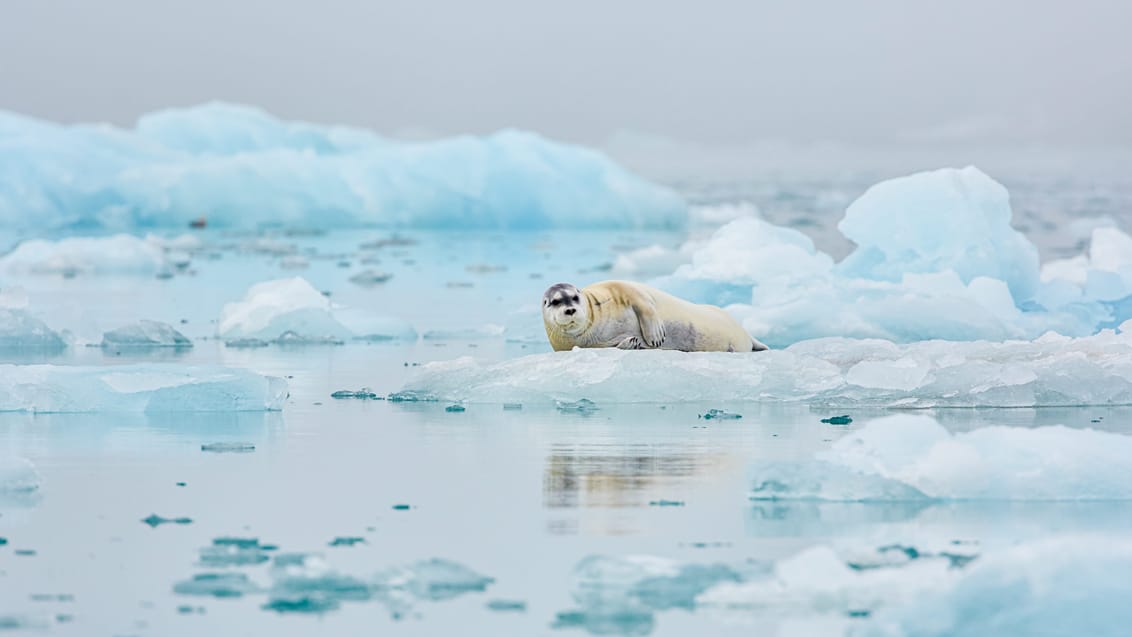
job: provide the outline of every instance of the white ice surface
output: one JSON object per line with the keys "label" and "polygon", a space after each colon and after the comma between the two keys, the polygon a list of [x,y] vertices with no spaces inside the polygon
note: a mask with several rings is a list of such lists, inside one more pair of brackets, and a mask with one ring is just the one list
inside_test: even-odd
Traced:
{"label": "white ice surface", "polygon": [[677,351],[594,349],[531,355],[494,363],[483,363],[469,357],[425,364],[402,387],[450,401],[548,403],[586,398],[600,404],[754,400],[766,402],[797,402],[846,406],[865,405],[893,407],[972,406],[1020,407],[1025,406],[1132,404],[1132,333],[1107,330],[1091,337],[1071,338],[1051,334],[1032,342],[1016,341],[1006,343],[930,341],[901,345],[886,341],[829,338],[803,342],[786,349],[755,353],[686,353]]}
{"label": "white ice surface", "polygon": [[812,461],[792,463],[760,463],[752,468],[752,499],[849,501],[974,500],[1033,501],[1132,500],[1132,436],[1096,430],[1053,426],[1034,428],[993,426],[952,434],[930,417],[901,414],[875,420],[837,440],[828,451],[820,452]]}

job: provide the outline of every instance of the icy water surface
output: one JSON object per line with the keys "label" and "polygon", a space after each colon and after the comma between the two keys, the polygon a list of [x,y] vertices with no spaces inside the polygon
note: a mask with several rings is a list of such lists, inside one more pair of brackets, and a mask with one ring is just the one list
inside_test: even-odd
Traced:
{"label": "icy water surface", "polygon": [[[1120,490],[1132,477],[1127,459],[1111,456],[1125,444],[1132,409],[1125,407],[917,410],[915,442],[888,438],[893,410],[742,401],[619,403],[613,400],[551,404],[400,402],[379,399],[405,388],[422,364],[470,355],[487,363],[548,351],[537,316],[538,297],[549,283],[605,279],[617,254],[653,243],[679,245],[684,236],[663,233],[413,234],[400,243],[377,231],[320,236],[237,236],[207,233],[188,266],[163,279],[152,275],[31,276],[19,280],[36,315],[73,341],[63,352],[7,352],[3,362],[102,365],[167,363],[244,368],[286,380],[289,393],[280,412],[0,413],[2,452],[31,461],[38,489],[0,489],[0,628],[77,635],[323,634],[512,635],[841,634],[977,634],[987,626],[959,624],[954,616],[981,618],[976,602],[1020,608],[1010,627],[1049,625],[1043,608],[1096,635],[1121,625],[1120,605],[1089,594],[1092,607],[1056,596],[1061,583],[1080,588],[1107,583],[1105,594],[1128,592],[1132,506]],[[406,320],[421,334],[420,340],[312,345],[226,346],[215,334],[224,304],[240,300],[253,283],[299,274],[342,306]],[[144,318],[168,322],[192,340],[193,347],[140,351],[98,345],[104,332]],[[1048,480],[1068,484],[1084,475],[1098,488],[1090,499],[1009,488],[987,497],[963,479],[1002,484],[994,469],[1007,462],[1022,485]],[[832,497],[839,483],[821,468],[876,460],[885,487],[869,501]],[[1021,451],[998,459],[999,442],[963,437],[991,426],[1008,427],[1002,438]],[[369,268],[393,275],[387,281],[349,280]],[[363,391],[360,397],[332,398],[334,391]],[[383,238],[383,247],[360,251],[358,246]],[[1034,442],[1018,430],[1042,432]]]}

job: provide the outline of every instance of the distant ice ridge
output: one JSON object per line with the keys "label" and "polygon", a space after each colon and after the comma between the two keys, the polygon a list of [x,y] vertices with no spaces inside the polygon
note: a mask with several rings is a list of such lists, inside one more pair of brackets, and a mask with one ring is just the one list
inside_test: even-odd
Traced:
{"label": "distant ice ridge", "polygon": [[12,251],[0,258],[0,272],[10,275],[60,275],[66,277],[85,275],[142,275],[151,276],[187,266],[191,260],[190,251],[199,248],[199,239],[186,235],[176,239],[167,240],[152,236],[145,239],[126,234],[104,237],[74,237],[54,241],[37,239],[22,242]]}
{"label": "distant ice ridge", "polygon": [[410,324],[395,318],[372,316],[360,311],[335,306],[330,300],[301,277],[262,282],[252,286],[242,301],[227,304],[222,311],[218,327],[218,335],[230,342],[325,343],[337,343],[352,338],[364,340],[416,340],[417,334]]}
{"label": "distant ice ridge", "polygon": [[148,364],[110,366],[0,365],[0,411],[59,412],[179,412],[258,411],[280,410],[288,394],[286,382],[281,378],[265,376],[246,370],[218,367]]}
{"label": "distant ice ridge", "polygon": [[687,223],[687,209],[676,193],[635,176],[596,151],[546,140],[532,133],[506,130],[484,137],[460,137],[424,142],[393,142],[364,130],[281,121],[256,108],[213,103],[190,108],[160,111],[142,117],[133,130],[91,125],[63,126],[10,113],[0,115],[0,226],[19,234],[55,229],[133,230],[139,228],[180,228],[202,216],[214,227],[253,227],[266,224],[322,228],[367,225],[442,229],[679,228]]}
{"label": "distant ice ridge", "polygon": [[1132,500],[1132,436],[1060,426],[1028,428],[994,426],[952,434],[930,417],[902,414],[879,419],[844,436],[810,462],[760,464],[753,468],[751,498],[759,500],[895,501],[924,500],[1078,501],[1083,500]]}
{"label": "distant ice ridge", "polygon": [[815,247],[810,239],[796,230],[776,226],[752,215],[733,220],[706,240],[696,239],[677,251],[655,247],[627,255],[618,263],[627,270],[649,274],[651,261],[683,262],[673,273],[655,280],[656,285],[692,300],[726,306],[754,336],[774,347],[825,336],[880,338],[901,342],[938,338],[953,340],[1033,339],[1050,330],[1081,337],[1132,318],[1132,238],[1113,227],[1094,228],[1088,256],[1051,262],[1040,268],[1036,248],[1010,225],[1011,213],[1006,189],[975,167],[921,173],[876,184],[850,206],[838,228],[859,247],[839,264]]}
{"label": "distant ice ridge", "polygon": [[1074,338],[1050,334],[1034,341],[1013,341],[1002,343],[929,341],[899,345],[887,341],[834,338],[806,341],[785,349],[749,354],[593,349],[540,354],[485,364],[468,357],[422,365],[401,390],[431,395],[440,400],[469,403],[545,403],[589,399],[598,404],[755,400],[765,402],[796,402],[842,406],[923,407],[1023,407],[1036,406],[1132,404],[1132,326],[1130,322],[1118,333],[1108,329],[1094,336]]}

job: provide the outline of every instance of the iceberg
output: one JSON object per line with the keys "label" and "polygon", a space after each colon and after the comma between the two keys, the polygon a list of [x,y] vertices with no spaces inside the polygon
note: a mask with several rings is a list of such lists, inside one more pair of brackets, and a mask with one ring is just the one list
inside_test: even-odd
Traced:
{"label": "iceberg", "polygon": [[280,378],[261,375],[247,370],[221,367],[149,364],[110,366],[0,365],[0,411],[55,412],[181,412],[268,411],[281,410],[288,393],[286,382]]}
{"label": "iceberg", "polygon": [[213,103],[190,108],[160,111],[143,116],[132,131],[92,125],[64,126],[0,111],[0,226],[19,234],[68,229],[107,231],[146,228],[183,228],[203,217],[210,227],[245,228],[267,225],[318,228],[380,226],[442,229],[679,228],[687,224],[687,207],[675,193],[637,177],[596,151],[546,140],[532,133],[507,129],[485,137],[467,136],[421,142],[402,142],[384,139],[364,130],[283,121],[252,107]]}
{"label": "iceberg", "polygon": [[180,348],[189,348],[193,346],[192,341],[168,324],[147,320],[141,320],[136,323],[121,327],[104,333],[101,347],[105,349],[123,349],[165,347]]}
{"label": "iceberg", "polygon": [[977,342],[926,341],[901,345],[889,341],[830,338],[801,342],[785,349],[750,354],[690,353],[662,350],[581,349],[524,356],[496,363],[483,363],[469,357],[420,365],[400,392],[458,403],[514,403],[551,405],[585,399],[597,404],[736,401],[791,402],[844,407],[861,406],[904,408],[951,407],[1016,407],[1132,404],[1132,324],[1125,324],[1120,332],[1105,330],[1093,336],[1074,338],[1049,334],[1035,341]]}
{"label": "iceberg", "polygon": [[[928,339],[977,340],[1034,339],[1049,331],[1081,337],[1132,319],[1132,238],[1111,226],[1093,229],[1089,256],[1050,262],[1040,268],[1036,248],[1010,225],[1011,211],[1006,190],[975,167],[921,173],[879,183],[850,205],[838,228],[858,247],[839,263],[815,248],[809,238],[794,229],[779,227],[752,216],[738,217],[704,240],[694,239],[679,250],[692,253],[687,262],[652,283],[689,300],[726,306],[754,336],[773,347],[829,336],[885,339],[904,343]],[[631,253],[620,261],[626,269],[647,255]]]}
{"label": "iceberg", "polygon": [[348,329],[333,317],[331,301],[301,277],[262,282],[252,286],[242,301],[228,304],[223,309],[218,326],[218,336],[227,340],[256,339],[264,341],[279,340],[290,333],[292,339],[322,341],[347,338],[352,335]]}
{"label": "iceberg", "polygon": [[32,351],[44,353],[56,353],[66,348],[67,344],[61,335],[50,328],[41,320],[33,316],[24,309],[0,307],[0,351],[10,352],[15,351]]}
{"label": "iceberg", "polygon": [[925,500],[1057,501],[1132,500],[1132,436],[1094,430],[1052,426],[1033,428],[991,426],[953,435],[931,417],[901,414],[874,420],[859,430],[850,432],[809,462],[760,464],[752,469],[752,500],[896,501]]}

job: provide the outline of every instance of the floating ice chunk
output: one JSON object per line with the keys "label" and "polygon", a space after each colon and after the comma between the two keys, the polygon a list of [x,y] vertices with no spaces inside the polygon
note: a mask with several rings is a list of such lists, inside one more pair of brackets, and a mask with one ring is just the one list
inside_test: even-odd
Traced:
{"label": "floating ice chunk", "polygon": [[887,180],[874,186],[849,206],[838,228],[859,247],[838,266],[838,271],[847,276],[898,282],[906,273],[930,273],[953,269],[965,284],[980,276],[1006,281],[1015,299],[1024,300],[1033,296],[1038,284],[1038,256],[1036,248],[1021,234],[1010,226],[1012,214],[1006,189],[973,166],[960,169],[943,169]]}
{"label": "floating ice chunk", "polygon": [[33,351],[47,353],[52,353],[60,351],[66,348],[66,343],[60,335],[51,329],[42,321],[22,309],[12,309],[0,307],[0,351]]}
{"label": "floating ice chunk", "polygon": [[145,524],[153,528],[167,524],[184,525],[191,524],[193,519],[186,517],[165,518],[154,513],[141,520]]}
{"label": "floating ice chunk", "polygon": [[374,579],[374,586],[386,596],[392,591],[404,591],[421,600],[436,601],[448,600],[470,592],[483,592],[494,582],[493,578],[482,575],[462,564],[446,559],[433,558],[428,560],[421,560],[404,567],[398,567],[378,573]]}
{"label": "floating ice chunk", "polygon": [[532,355],[494,363],[481,363],[469,357],[425,364],[404,384],[403,391],[450,402],[550,404],[588,399],[600,404],[703,401],[803,402],[813,404],[851,406],[932,407],[1096,405],[1132,403],[1132,333],[1106,332],[1078,339],[1050,335],[1032,342],[1014,341],[1004,343],[931,341],[902,345],[885,341],[829,338],[806,341],[786,349],[748,354],[593,349]]}
{"label": "floating ice chunk", "polygon": [[829,451],[818,454],[812,462],[761,465],[754,467],[752,499],[807,499],[849,501],[939,499],[954,500],[1132,500],[1132,436],[1059,426],[1034,428],[988,427],[953,435],[928,416],[897,415],[876,420],[838,440]]}
{"label": "floating ice chunk", "polygon": [[287,385],[283,379],[265,376],[246,370],[220,367],[149,364],[110,366],[0,365],[0,411],[65,412],[263,411],[281,409],[287,394]]}
{"label": "floating ice chunk", "polygon": [[28,459],[20,457],[0,455],[0,494],[29,494],[37,491],[40,486],[40,478],[33,463]]}
{"label": "floating ice chunk", "polygon": [[824,275],[833,267],[832,258],[816,250],[811,239],[799,231],[774,225],[759,218],[745,217],[736,220],[719,229],[704,245],[694,252],[691,263],[676,270],[675,276],[682,279],[718,281],[747,286],[764,284],[777,279],[796,281]]}
{"label": "floating ice chunk", "polygon": [[441,329],[436,329],[427,331],[421,336],[425,340],[473,340],[495,338],[503,335],[506,332],[504,326],[489,323],[487,324],[465,328]]}
{"label": "floating ice chunk", "polygon": [[218,537],[213,540],[211,545],[200,549],[200,565],[213,568],[220,567],[256,565],[269,561],[273,552],[278,548],[274,545],[261,544],[257,538]]}
{"label": "floating ice chunk", "polygon": [[546,140],[534,134],[508,130],[484,137],[462,137],[424,142],[393,142],[360,130],[281,121],[255,108],[210,103],[196,108],[163,111],[143,116],[135,130],[59,125],[0,112],[0,161],[11,167],[0,184],[0,225],[26,231],[66,227],[130,229],[140,227],[185,227],[204,216],[209,227],[254,227],[265,224],[322,228],[375,225],[433,228],[678,228],[687,223],[687,207],[674,192],[638,178],[596,151]]}
{"label": "floating ice chunk", "polygon": [[251,453],[255,451],[255,446],[253,443],[241,442],[216,442],[212,443],[206,443],[201,445],[201,452],[218,453]]}
{"label": "floating ice chunk", "polygon": [[149,320],[141,320],[136,323],[112,330],[104,333],[101,348],[145,348],[160,347],[189,348],[193,346],[192,341],[168,324]]}
{"label": "floating ice chunk", "polygon": [[220,598],[232,598],[261,592],[261,587],[247,577],[246,573],[200,573],[194,575],[191,579],[179,582],[174,585],[173,592],[181,595],[210,596]]}
{"label": "floating ice chunk", "polygon": [[282,554],[275,557],[271,571],[273,582],[265,609],[278,612],[321,613],[337,609],[342,601],[364,601],[373,597],[369,584],[358,578],[333,572],[318,556],[299,554]]}
{"label": "floating ice chunk", "polygon": [[885,606],[872,621],[853,631],[853,635],[895,636],[900,635],[967,637],[990,635],[1087,635],[1099,637],[1123,636],[1132,622],[1132,607],[1127,603],[1132,591],[1132,544],[1126,536],[1086,536],[1050,538],[1026,543],[984,556],[947,584],[935,590],[922,591],[906,604]]}
{"label": "floating ice chunk", "polygon": [[389,273],[371,269],[367,269],[353,275],[349,279],[350,282],[363,287],[371,287],[388,282],[394,276]]}
{"label": "floating ice chunk", "polygon": [[41,240],[30,240],[21,243],[11,252],[0,259],[0,270],[10,275],[17,274],[60,275],[69,277],[82,274],[105,275],[154,275],[164,267],[166,263],[161,247],[152,242],[130,235],[121,234],[108,237],[79,237],[62,239],[57,241]]}
{"label": "floating ice chunk", "polygon": [[300,277],[263,282],[252,286],[243,301],[225,305],[218,326],[219,336],[226,339],[258,339],[268,341],[278,339],[288,331],[302,338],[322,340],[348,338],[353,334],[332,316],[330,300]]}

